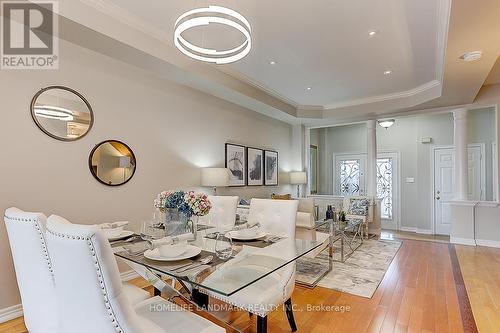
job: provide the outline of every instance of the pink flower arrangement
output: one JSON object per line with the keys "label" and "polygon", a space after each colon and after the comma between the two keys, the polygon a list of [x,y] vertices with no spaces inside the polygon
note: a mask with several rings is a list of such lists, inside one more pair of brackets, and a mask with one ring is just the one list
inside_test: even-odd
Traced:
{"label": "pink flower arrangement", "polygon": [[207,215],[212,207],[207,195],[203,193],[197,193],[193,191],[186,192],[180,191],[163,191],[157,195],[157,197],[154,201],[154,207],[163,212],[168,208],[175,208],[182,212],[191,216],[193,215],[198,216],[203,216]]}
{"label": "pink flower arrangement", "polygon": [[198,216],[203,216],[207,215],[212,207],[207,195],[203,193],[197,193],[193,191],[188,191],[190,192],[185,193],[184,199],[191,211],[193,215]]}
{"label": "pink flower arrangement", "polygon": [[176,191],[163,191],[158,194],[156,199],[154,200],[154,204],[155,208],[157,208],[163,211],[165,208],[165,204],[167,199],[171,194],[175,192]]}

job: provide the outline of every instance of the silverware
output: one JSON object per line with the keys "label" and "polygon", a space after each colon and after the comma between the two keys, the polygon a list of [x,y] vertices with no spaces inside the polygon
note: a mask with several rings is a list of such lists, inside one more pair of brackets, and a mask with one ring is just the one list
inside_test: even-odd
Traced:
{"label": "silverware", "polygon": [[110,242],[111,245],[119,243],[125,243],[132,242],[138,238],[140,238],[140,236],[138,235],[133,235],[129,237],[124,239],[115,240]]}
{"label": "silverware", "polygon": [[272,237],[267,237],[264,241],[267,243],[274,243],[278,242],[281,238],[282,237],[276,236],[270,236]]}
{"label": "silverware", "polygon": [[199,261],[188,265],[185,267],[178,268],[172,271],[176,273],[181,273],[191,269],[199,267],[205,265],[209,263],[213,260],[213,257],[214,256],[210,255]]}

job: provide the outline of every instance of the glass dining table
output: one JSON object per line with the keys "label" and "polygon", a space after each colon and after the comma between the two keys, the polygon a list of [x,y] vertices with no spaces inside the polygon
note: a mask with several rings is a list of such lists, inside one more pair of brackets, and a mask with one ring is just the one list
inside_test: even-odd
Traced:
{"label": "glass dining table", "polygon": [[[206,229],[197,232],[196,240],[189,243],[200,248],[202,253],[193,258],[177,261],[160,261],[148,259],[144,255],[145,251],[149,249],[149,244],[139,238],[132,242],[116,242],[112,244],[113,251],[116,256],[126,261],[128,265],[170,299],[180,296],[203,308],[208,305],[208,291],[224,296],[230,296],[266,277],[293,264],[298,259],[321,246],[323,243],[313,240],[282,238],[278,236],[269,235],[257,240],[233,243],[233,255],[227,260],[219,259],[215,252],[216,240],[211,237],[216,229]],[[173,287],[174,283],[169,284],[164,281],[171,278],[181,289]]]}

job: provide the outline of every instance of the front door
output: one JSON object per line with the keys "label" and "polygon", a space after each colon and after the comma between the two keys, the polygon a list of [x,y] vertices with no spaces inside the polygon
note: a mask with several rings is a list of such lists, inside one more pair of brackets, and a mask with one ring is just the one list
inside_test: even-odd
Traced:
{"label": "front door", "polygon": [[[398,208],[399,199],[398,195],[398,153],[378,152],[377,157],[376,175],[377,179],[377,196],[381,204],[381,210],[382,228],[387,229],[398,229]],[[335,165],[334,176],[335,182],[334,186],[336,194],[342,196],[361,196],[365,195],[365,173],[367,154],[342,154],[335,156]]]}

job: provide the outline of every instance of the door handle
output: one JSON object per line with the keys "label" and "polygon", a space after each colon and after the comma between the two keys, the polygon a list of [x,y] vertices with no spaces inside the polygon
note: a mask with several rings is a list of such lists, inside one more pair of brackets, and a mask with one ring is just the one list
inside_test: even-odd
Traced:
{"label": "door handle", "polygon": [[439,200],[440,200],[440,196],[436,196],[436,199]]}

